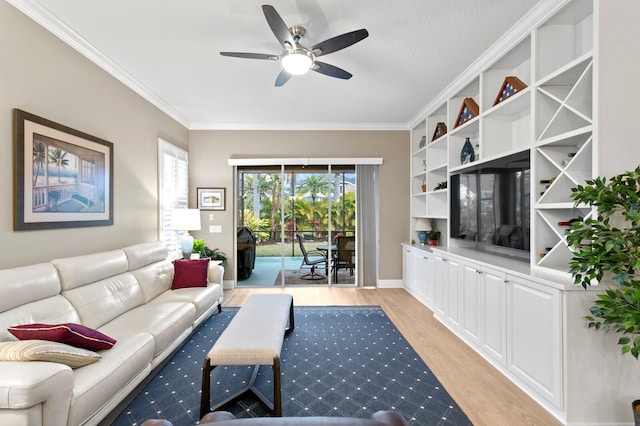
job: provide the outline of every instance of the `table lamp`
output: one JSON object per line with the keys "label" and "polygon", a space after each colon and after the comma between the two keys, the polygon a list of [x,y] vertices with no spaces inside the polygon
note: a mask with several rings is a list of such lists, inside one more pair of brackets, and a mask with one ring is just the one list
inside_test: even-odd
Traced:
{"label": "table lamp", "polygon": [[415,225],[415,231],[417,231],[419,240],[421,245],[426,245],[427,241],[428,232],[432,231],[432,228],[430,220],[426,218],[417,218]]}
{"label": "table lamp", "polygon": [[179,243],[184,259],[189,259],[193,250],[194,238],[190,235],[188,231],[201,229],[200,213],[200,209],[175,209],[172,214],[171,229],[178,231],[185,231],[179,240]]}

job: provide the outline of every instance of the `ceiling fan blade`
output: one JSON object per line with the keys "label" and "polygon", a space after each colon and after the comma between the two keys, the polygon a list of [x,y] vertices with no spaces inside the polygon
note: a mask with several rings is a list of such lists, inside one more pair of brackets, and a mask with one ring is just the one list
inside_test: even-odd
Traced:
{"label": "ceiling fan blade", "polygon": [[[314,53],[316,57],[324,55],[346,48],[366,38],[369,34],[366,29],[362,29],[343,34],[326,40],[314,45],[311,49]],[[317,53],[314,51],[320,51]]]}
{"label": "ceiling fan blade", "polygon": [[351,78],[352,74],[342,69],[332,65],[323,62],[315,61],[311,69],[322,74],[333,77],[347,80]]}
{"label": "ceiling fan blade", "polygon": [[276,87],[280,87],[284,85],[284,84],[293,76],[283,69],[279,74],[276,79],[275,84]]}
{"label": "ceiling fan blade", "polygon": [[220,52],[221,55],[224,56],[240,58],[257,59],[268,60],[272,60],[276,61],[280,58],[276,55],[268,54],[254,53],[232,52]]}
{"label": "ceiling fan blade", "polygon": [[284,48],[290,48],[295,47],[295,42],[292,36],[283,20],[273,6],[269,5],[263,5],[262,8],[266,19],[272,31],[278,40]]}

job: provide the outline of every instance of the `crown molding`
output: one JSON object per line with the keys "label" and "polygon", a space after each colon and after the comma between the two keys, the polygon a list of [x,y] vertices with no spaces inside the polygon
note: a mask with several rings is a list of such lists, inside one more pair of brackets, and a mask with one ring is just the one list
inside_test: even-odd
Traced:
{"label": "crown molding", "polygon": [[299,123],[284,122],[280,123],[192,123],[188,130],[257,130],[290,131],[410,131],[409,123]]}
{"label": "crown molding", "polygon": [[43,27],[58,38],[121,82],[139,95],[185,127],[189,128],[190,124],[188,119],[160,97],[104,54],[97,49],[64,23],[35,1],[31,0],[5,0],[11,5]]}

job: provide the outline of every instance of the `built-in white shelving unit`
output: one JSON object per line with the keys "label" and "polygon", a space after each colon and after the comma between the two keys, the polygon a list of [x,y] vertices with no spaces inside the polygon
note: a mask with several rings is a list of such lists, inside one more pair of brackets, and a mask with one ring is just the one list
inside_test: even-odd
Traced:
{"label": "built-in white shelving unit", "polygon": [[[442,234],[439,247],[423,247],[416,244],[403,244],[405,288],[434,311],[434,316],[565,424],[631,424],[631,410],[622,414],[617,407],[630,404],[640,378],[636,360],[620,357],[616,337],[588,330],[584,318],[601,288],[593,287],[586,291],[572,284],[569,267],[573,249],[566,242],[567,223],[573,218],[593,216],[597,211],[587,206],[574,206],[570,189],[596,176],[610,176],[635,168],[640,162],[640,120],[635,119],[637,78],[640,56],[634,41],[640,38],[636,17],[640,15],[640,3],[635,0],[542,0],[527,16],[428,104],[412,127],[411,180],[411,240],[416,240],[415,218],[428,218]],[[490,161],[525,151],[530,153],[530,252],[528,261],[484,251],[481,244],[450,238],[451,176]],[[496,105],[497,96],[507,76],[515,76],[526,86]],[[456,126],[463,101],[470,97],[478,104],[478,114]],[[475,148],[474,161],[463,164],[460,153],[467,137]],[[432,140],[439,122],[446,124],[446,134]],[[435,190],[445,181],[448,188]]]}
{"label": "built-in white shelving unit", "polygon": [[[575,210],[570,195],[571,188],[594,176],[593,135],[593,37],[593,2],[589,0],[574,0],[513,42],[511,46],[467,81],[441,101],[412,129],[412,217],[430,217],[442,233],[440,245],[446,246],[458,244],[448,238],[449,189],[435,189],[443,182],[448,182],[451,173],[457,173],[480,162],[495,160],[525,150],[530,150],[532,168],[530,193],[532,209],[530,265],[554,272],[567,272],[571,252],[559,222],[566,222],[577,215],[584,216],[592,213],[585,208]],[[496,105],[496,100],[505,79],[515,75],[526,87]],[[479,105],[479,115],[457,126],[456,120],[465,98],[472,98]],[[468,137],[475,149],[474,163],[462,165],[460,152]],[[446,123],[447,133],[432,141],[438,123]],[[417,238],[412,226],[412,239]]]}

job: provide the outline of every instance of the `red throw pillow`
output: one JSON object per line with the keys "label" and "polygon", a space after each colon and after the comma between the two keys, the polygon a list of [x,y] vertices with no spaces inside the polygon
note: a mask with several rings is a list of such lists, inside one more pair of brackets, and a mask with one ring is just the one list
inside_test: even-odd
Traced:
{"label": "red throw pillow", "polygon": [[210,259],[206,258],[204,259],[179,259],[174,261],[174,275],[171,288],[172,290],[181,288],[194,287],[206,287],[207,285],[208,268]]}
{"label": "red throw pillow", "polygon": [[8,331],[20,340],[44,340],[67,344],[73,346],[93,351],[98,350],[110,349],[116,342],[116,340],[88,327],[78,324],[73,323],[57,324],[36,324],[31,324],[12,326],[8,328]]}

